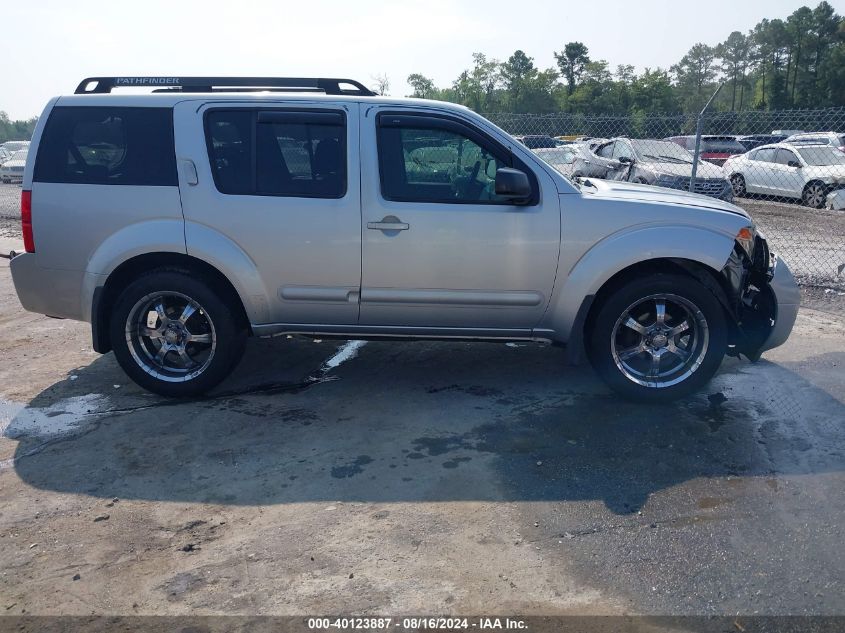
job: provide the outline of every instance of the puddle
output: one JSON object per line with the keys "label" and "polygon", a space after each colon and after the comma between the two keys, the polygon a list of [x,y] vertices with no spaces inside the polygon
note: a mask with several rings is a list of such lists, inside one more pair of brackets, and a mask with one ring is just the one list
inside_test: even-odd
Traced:
{"label": "puddle", "polygon": [[325,362],[321,368],[320,373],[324,374],[338,367],[343,363],[356,357],[359,351],[366,343],[366,341],[360,340],[350,340],[338,349],[336,353]]}
{"label": "puddle", "polygon": [[45,408],[33,407],[7,401],[0,401],[0,435],[14,439],[27,436],[50,438],[67,434],[77,430],[87,416],[97,413],[107,401],[102,394],[86,394],[61,400]]}

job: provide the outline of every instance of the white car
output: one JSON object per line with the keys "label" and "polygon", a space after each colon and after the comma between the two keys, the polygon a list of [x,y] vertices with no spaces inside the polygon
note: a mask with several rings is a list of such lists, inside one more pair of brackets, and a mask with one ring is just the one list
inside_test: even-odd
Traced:
{"label": "white car", "polygon": [[845,187],[845,153],[828,145],[798,145],[787,143],[778,143],[757,148],[744,154],[732,157],[726,161],[723,167],[725,174],[730,180],[736,197],[745,197],[748,193],[770,195],[801,200],[806,206],[817,208],[824,206],[828,193]]}
{"label": "white car", "polygon": [[12,153],[4,147],[0,146],[0,165],[1,165],[7,160],[11,157]]}
{"label": "white car", "polygon": [[807,133],[795,134],[788,137],[782,142],[798,145],[828,145],[832,147],[837,148],[841,151],[845,152],[845,134],[841,134],[833,132],[820,132],[816,133]]}
{"label": "white car", "polygon": [[28,150],[30,145],[30,141],[5,141],[0,147],[6,150],[12,154],[18,151],[23,150]]}
{"label": "white car", "polygon": [[598,156],[591,151],[587,143],[576,143],[552,149],[537,149],[532,151],[546,162],[562,173],[572,178],[586,177],[601,178],[607,178],[610,171],[621,167],[619,161]]}
{"label": "white car", "polygon": [[27,159],[28,149],[24,149],[16,152],[0,166],[0,179],[3,183],[22,182]]}

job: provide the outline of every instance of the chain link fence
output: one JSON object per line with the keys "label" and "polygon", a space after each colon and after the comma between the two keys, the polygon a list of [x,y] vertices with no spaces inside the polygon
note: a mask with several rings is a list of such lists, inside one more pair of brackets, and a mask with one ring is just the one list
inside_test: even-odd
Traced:
{"label": "chain link fence", "polygon": [[818,110],[720,112],[697,115],[673,115],[587,116],[576,114],[490,114],[484,115],[518,139],[567,176],[627,181],[693,192],[732,202],[746,209],[769,240],[773,250],[786,260],[802,284],[845,290],[845,108]]}

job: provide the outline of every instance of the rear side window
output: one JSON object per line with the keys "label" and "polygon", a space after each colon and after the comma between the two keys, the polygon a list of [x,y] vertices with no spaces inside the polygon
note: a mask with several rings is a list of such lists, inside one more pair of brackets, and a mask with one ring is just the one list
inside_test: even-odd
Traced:
{"label": "rear side window", "polygon": [[60,107],[52,109],[40,143],[35,167],[34,180],[41,182],[110,185],[172,186],[178,185],[173,136],[172,110],[168,108],[94,107]]}
{"label": "rear side window", "polygon": [[777,148],[765,148],[757,151],[752,157],[753,160],[764,162],[775,162],[775,159]]}
{"label": "rear side window", "polygon": [[788,150],[782,148],[777,150],[775,161],[777,164],[787,165],[791,162],[797,162],[798,160],[797,156],[792,152]]}
{"label": "rear side window", "polygon": [[241,109],[237,110],[210,110],[205,119],[208,150],[212,170],[217,188],[222,193],[240,195],[266,195],[329,198],[341,198],[346,192],[346,135],[344,114],[338,111],[299,111],[285,110],[263,111]]}
{"label": "rear side window", "polygon": [[746,151],[744,146],[739,141],[733,140],[724,140],[720,139],[716,140],[710,139],[702,139],[701,146],[701,151],[706,152],[718,153],[735,154],[743,153]]}

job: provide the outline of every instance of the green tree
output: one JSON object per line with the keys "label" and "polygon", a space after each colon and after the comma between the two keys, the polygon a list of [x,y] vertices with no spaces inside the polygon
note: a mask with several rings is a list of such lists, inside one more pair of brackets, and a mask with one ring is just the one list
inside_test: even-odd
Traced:
{"label": "green tree", "polygon": [[741,93],[740,104],[742,101],[745,82],[745,74],[751,52],[751,42],[747,36],[738,31],[733,31],[726,40],[717,47],[716,53],[722,60],[721,70],[731,82],[731,111],[736,110],[738,85]]}
{"label": "green tree", "polygon": [[538,71],[534,64],[534,60],[521,50],[516,50],[500,68],[500,74],[506,94],[506,102],[513,112],[522,112],[522,98],[526,90],[527,85],[535,78]]}
{"label": "green tree", "polygon": [[631,102],[633,111],[638,112],[665,114],[678,112],[680,108],[668,71],[658,68],[654,70],[646,68],[642,74],[635,79],[631,87]]}
{"label": "green tree", "polygon": [[582,43],[578,41],[567,43],[561,53],[554,52],[554,56],[556,60],[562,76],[566,79],[568,95],[572,95],[584,71],[586,66],[590,61],[588,48]]}
{"label": "green tree", "polygon": [[407,77],[407,83],[414,89],[411,97],[429,99],[436,98],[438,92],[433,80],[419,73],[413,73]]}
{"label": "green tree", "polygon": [[685,103],[692,111],[703,105],[707,98],[704,94],[704,87],[716,78],[718,68],[716,63],[717,57],[716,49],[703,43],[696,43],[678,63],[672,66],[670,70],[674,74],[678,88]]}

